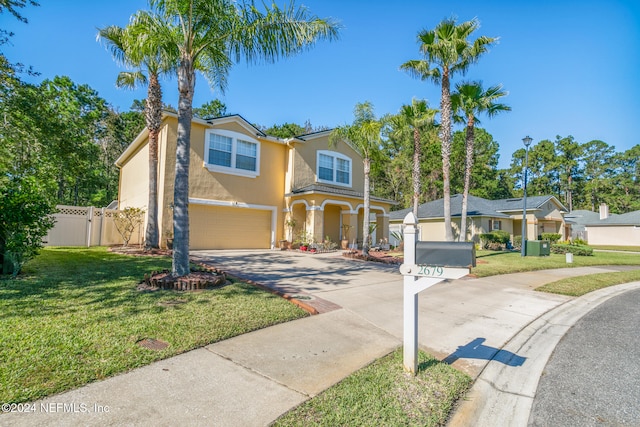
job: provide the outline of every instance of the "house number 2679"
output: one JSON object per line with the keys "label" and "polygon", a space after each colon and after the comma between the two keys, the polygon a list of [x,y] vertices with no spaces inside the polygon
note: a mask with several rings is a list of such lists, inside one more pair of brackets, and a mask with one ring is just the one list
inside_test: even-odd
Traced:
{"label": "house number 2679", "polygon": [[444,273],[444,268],[442,267],[437,266],[419,265],[418,275],[423,276],[435,277],[439,277],[443,275]]}

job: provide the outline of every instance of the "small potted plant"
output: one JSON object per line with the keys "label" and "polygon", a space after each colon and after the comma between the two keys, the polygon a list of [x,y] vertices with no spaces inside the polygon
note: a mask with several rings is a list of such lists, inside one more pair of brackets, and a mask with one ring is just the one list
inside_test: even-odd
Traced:
{"label": "small potted plant", "polygon": [[312,237],[310,233],[304,232],[300,235],[300,250],[305,251],[309,250],[309,244],[311,243]]}
{"label": "small potted plant", "polygon": [[341,248],[344,250],[348,249],[349,241],[349,233],[350,229],[354,226],[346,224],[343,224],[342,227],[343,233],[341,243]]}

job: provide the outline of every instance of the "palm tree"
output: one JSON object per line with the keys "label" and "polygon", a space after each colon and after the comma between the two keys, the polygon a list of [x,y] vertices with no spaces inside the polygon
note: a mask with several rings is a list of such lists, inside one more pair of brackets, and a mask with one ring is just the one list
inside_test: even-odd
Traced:
{"label": "palm tree", "polygon": [[422,138],[424,133],[430,129],[435,127],[435,116],[438,110],[429,108],[427,100],[419,100],[413,99],[411,105],[406,105],[402,106],[399,114],[395,116],[394,125],[395,132],[404,132],[408,131],[412,134],[413,142],[413,165],[412,172],[413,194],[413,214],[418,218],[418,208],[420,200],[421,186],[421,176],[420,169],[422,154]]}
{"label": "palm tree", "polygon": [[177,68],[179,97],[173,220],[174,233],[173,276],[183,276],[189,274],[189,219],[188,215],[190,139],[193,100],[195,85],[196,71],[202,72],[212,86],[222,89],[226,86],[226,79],[233,61],[238,61],[243,57],[250,63],[261,61],[272,62],[282,57],[287,57],[310,47],[319,39],[336,40],[338,33],[338,24],[329,19],[321,19],[310,14],[305,7],[295,8],[293,2],[283,8],[272,5],[262,12],[252,3],[238,2],[231,0],[150,0],[151,5],[161,17],[158,34],[167,44],[178,52]]}
{"label": "palm tree", "polygon": [[110,26],[99,29],[98,38],[105,41],[115,59],[134,70],[120,72],[115,83],[119,87],[134,89],[139,84],[147,85],[147,97],[144,110],[146,125],[149,131],[149,190],[147,224],[145,234],[145,250],[150,250],[159,247],[158,209],[158,141],[162,118],[162,92],[159,80],[160,75],[170,72],[175,63],[174,55],[169,52],[154,35],[153,28],[146,25],[142,21],[144,17],[140,14],[133,17],[130,25],[124,28],[117,26]]}
{"label": "palm tree", "polygon": [[382,123],[376,119],[373,110],[373,105],[367,101],[365,102],[356,104],[354,111],[355,118],[352,124],[339,127],[334,129],[330,135],[329,144],[334,147],[341,141],[346,141],[361,154],[363,159],[364,175],[364,201],[363,224],[363,255],[368,257],[369,251],[370,225],[370,180],[371,162],[372,158],[379,150],[382,142],[381,137]]}
{"label": "palm tree", "polygon": [[437,84],[441,84],[441,122],[440,135],[443,172],[445,239],[453,242],[453,233],[451,225],[450,187],[450,166],[452,123],[452,114],[450,94],[450,78],[457,73],[465,74],[469,66],[477,61],[497,39],[483,36],[479,37],[471,43],[468,39],[473,32],[480,27],[477,18],[457,25],[455,19],[445,19],[432,30],[423,30],[418,35],[420,50],[426,59],[420,60],[411,60],[401,65],[401,69],[408,71],[410,75],[423,80],[431,80]]}
{"label": "palm tree", "polygon": [[[504,104],[494,102],[508,93],[502,90],[502,85],[492,86],[485,91],[482,86],[482,82],[465,82],[456,85],[456,91],[451,97],[455,120],[466,123],[466,134],[465,147],[466,151],[465,160],[464,185],[462,202],[461,223],[459,241],[466,241],[467,225],[467,208],[471,177],[474,159],[474,143],[475,139],[474,132],[475,125],[481,123],[477,116],[482,113],[486,113],[490,118],[501,112],[508,111],[512,109]],[[463,117],[457,115],[458,110],[462,113]]]}

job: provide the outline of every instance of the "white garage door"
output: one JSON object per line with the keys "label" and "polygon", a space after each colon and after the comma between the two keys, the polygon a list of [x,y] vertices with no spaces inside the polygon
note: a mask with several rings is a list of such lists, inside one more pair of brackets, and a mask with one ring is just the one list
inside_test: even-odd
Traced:
{"label": "white garage door", "polygon": [[271,211],[242,208],[197,205],[191,204],[189,208],[190,230],[190,249],[269,249],[271,245]]}

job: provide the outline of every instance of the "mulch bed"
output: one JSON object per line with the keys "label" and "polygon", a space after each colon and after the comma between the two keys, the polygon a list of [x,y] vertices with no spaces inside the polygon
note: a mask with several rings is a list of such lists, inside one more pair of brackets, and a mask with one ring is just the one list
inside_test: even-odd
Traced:
{"label": "mulch bed", "polygon": [[193,270],[187,275],[178,277],[174,277],[169,270],[165,270],[157,272],[153,272],[149,275],[145,275],[144,281],[138,287],[139,290],[157,290],[161,289],[168,290],[191,291],[207,289],[222,286],[227,284],[227,279],[226,274],[216,269],[211,269]]}
{"label": "mulch bed", "polygon": [[378,262],[386,264],[403,264],[403,257],[398,257],[389,255],[389,253],[385,251],[370,251],[368,258],[363,255],[361,250],[356,251],[352,250],[346,251],[341,255],[347,258],[365,261]]}
{"label": "mulch bed", "polygon": [[[188,291],[193,291],[213,288],[222,286],[227,284],[227,278],[225,273],[217,269],[201,264],[196,268],[192,268],[191,273],[185,276],[177,277],[172,276],[171,270],[155,271],[148,275],[146,273],[143,281],[138,285],[137,289],[141,291],[169,290]],[[164,249],[153,249],[146,252],[141,245],[134,245],[130,246],[114,246],[109,248],[109,251],[116,253],[132,256],[171,256],[173,251]]]}
{"label": "mulch bed", "polygon": [[112,246],[107,249],[111,252],[134,256],[172,256],[172,250],[162,249],[152,249],[148,251],[145,251],[143,246],[139,245],[132,245],[128,246]]}

